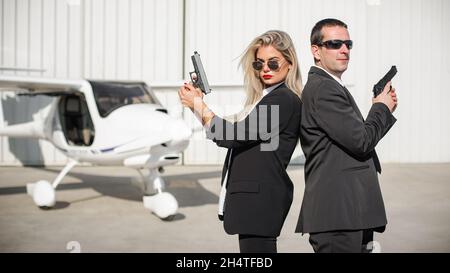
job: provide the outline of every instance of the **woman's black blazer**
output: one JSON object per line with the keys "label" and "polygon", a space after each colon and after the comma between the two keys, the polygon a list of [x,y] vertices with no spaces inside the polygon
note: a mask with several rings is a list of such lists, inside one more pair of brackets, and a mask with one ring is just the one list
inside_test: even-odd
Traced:
{"label": "woman's black blazer", "polygon": [[[299,97],[283,84],[264,96],[244,120],[234,123],[229,122],[217,116],[213,118],[207,131],[207,137],[215,142],[218,146],[228,148],[222,178],[222,184],[226,170],[228,179],[224,210],[224,229],[229,234],[243,234],[278,237],[293,200],[293,184],[286,171],[288,165],[299,138],[299,133],[302,103]],[[231,160],[229,161],[231,148]]]}

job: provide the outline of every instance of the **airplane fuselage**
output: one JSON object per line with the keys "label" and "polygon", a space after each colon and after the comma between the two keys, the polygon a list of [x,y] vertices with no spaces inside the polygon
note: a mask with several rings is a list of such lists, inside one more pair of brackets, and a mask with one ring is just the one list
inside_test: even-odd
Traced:
{"label": "airplane fuselage", "polygon": [[154,168],[175,163],[179,160],[179,155],[188,145],[191,131],[181,119],[170,116],[152,92],[142,83],[120,83],[79,81],[77,90],[58,94],[51,106],[48,115],[42,120],[36,120],[23,125],[14,125],[9,127],[12,136],[43,138],[50,142],[60,151],[68,157],[80,162],[86,162],[98,165],[123,165],[135,168]]}
{"label": "airplane fuselage", "polygon": [[[162,219],[168,219],[177,213],[178,203],[173,195],[164,191],[164,181],[160,176],[160,167],[173,164],[179,161],[179,154],[187,147],[192,132],[182,120],[170,116],[145,83],[139,82],[115,82],[51,79],[24,77],[9,77],[1,76],[0,81],[0,89],[11,89],[25,90],[27,95],[47,95],[56,97],[51,106],[36,117],[33,121],[7,126],[0,125],[0,135],[12,137],[26,137],[44,139],[50,142],[70,159],[52,183],[45,180],[27,184],[27,193],[31,196],[38,207],[52,207],[57,203],[55,190],[64,177],[77,163],[86,162],[98,165],[118,165],[137,169],[142,178],[143,202],[145,207]],[[146,175],[141,169],[147,169]]]}

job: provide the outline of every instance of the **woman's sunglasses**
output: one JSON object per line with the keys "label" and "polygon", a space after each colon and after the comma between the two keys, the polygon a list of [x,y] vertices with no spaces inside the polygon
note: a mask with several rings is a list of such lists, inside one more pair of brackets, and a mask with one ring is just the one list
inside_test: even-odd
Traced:
{"label": "woman's sunglasses", "polygon": [[344,43],[349,50],[352,49],[353,43],[353,41],[351,40],[327,40],[317,45],[319,46],[323,46],[327,48],[328,49],[340,49]]}
{"label": "woman's sunglasses", "polygon": [[[270,60],[268,61],[267,62],[267,66],[268,66],[270,70],[274,71],[278,70],[280,66],[277,60]],[[252,64],[253,68],[258,71],[262,70],[264,66],[264,62],[257,60],[259,61],[254,61]]]}

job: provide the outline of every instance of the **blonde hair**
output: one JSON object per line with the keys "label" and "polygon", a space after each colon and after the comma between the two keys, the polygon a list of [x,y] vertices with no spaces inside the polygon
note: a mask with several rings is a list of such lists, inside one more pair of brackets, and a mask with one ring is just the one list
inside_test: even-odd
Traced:
{"label": "blonde hair", "polygon": [[259,77],[259,72],[253,69],[252,64],[255,60],[257,51],[261,46],[272,46],[281,53],[291,66],[291,68],[288,72],[285,82],[288,88],[292,90],[296,95],[301,96],[302,86],[301,74],[300,71],[295,48],[290,36],[286,32],[278,30],[270,30],[255,38],[245,50],[239,64],[243,68],[244,74],[244,88],[246,92],[246,98],[245,107],[250,106],[258,102],[262,96],[262,92],[264,86]]}
{"label": "blonde hair", "polygon": [[243,69],[244,73],[244,87],[246,94],[246,99],[243,110],[233,115],[226,116],[223,118],[231,122],[241,121],[246,117],[262,97],[262,93],[264,86],[259,77],[259,72],[253,69],[252,63],[256,60],[257,51],[260,47],[272,45],[272,46],[281,53],[291,66],[286,77],[285,82],[288,88],[292,90],[297,95],[301,98],[302,84],[301,75],[298,63],[297,56],[293,43],[290,37],[286,32],[278,30],[270,30],[255,38],[248,46],[242,54],[239,64]]}

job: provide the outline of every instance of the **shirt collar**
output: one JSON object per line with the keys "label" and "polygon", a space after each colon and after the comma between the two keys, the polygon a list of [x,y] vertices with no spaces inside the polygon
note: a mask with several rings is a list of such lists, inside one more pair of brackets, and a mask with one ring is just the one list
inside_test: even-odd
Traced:
{"label": "shirt collar", "polygon": [[316,65],[314,66],[324,71],[334,79],[342,86],[344,87],[344,84],[341,79],[340,79],[334,75],[330,73],[326,70],[323,68],[319,66]]}
{"label": "shirt collar", "polygon": [[263,89],[263,93],[262,91],[263,97],[278,87],[285,82],[283,82],[283,81],[279,83],[269,87],[265,89]]}

